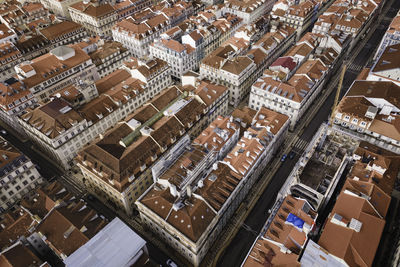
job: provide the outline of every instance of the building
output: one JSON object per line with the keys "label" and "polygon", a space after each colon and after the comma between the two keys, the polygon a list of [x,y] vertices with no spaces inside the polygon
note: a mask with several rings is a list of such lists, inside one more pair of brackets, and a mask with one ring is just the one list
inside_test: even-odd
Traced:
{"label": "building", "polygon": [[34,25],[38,26],[38,28],[47,25],[52,22],[52,18],[50,14],[46,8],[42,4],[38,2],[23,2],[21,3],[17,1],[3,1],[0,5],[0,20],[3,25],[8,27],[14,30],[20,35],[27,31],[31,30]]}
{"label": "building", "polygon": [[31,61],[26,61],[14,67],[18,78],[31,91],[38,100],[45,101],[49,99],[49,96],[58,90],[81,80],[86,80],[88,79],[94,81],[99,79],[99,75],[96,68],[91,59],[78,45],[71,45],[67,46],[62,46],[52,49],[50,52]]}
{"label": "building", "polygon": [[113,35],[113,39],[123,44],[127,48],[129,49],[132,55],[138,58],[141,58],[149,54],[149,46],[159,34],[167,30],[171,27],[170,25],[169,18],[162,14],[160,14],[141,22],[136,23],[132,17],[125,19],[120,22],[116,23],[112,31]]}
{"label": "building", "polygon": [[111,37],[112,35],[111,29],[117,21],[118,17],[118,13],[111,4],[107,3],[100,3],[97,1],[89,1],[85,0],[73,4],[69,7],[69,11],[72,21],[73,21],[81,25],[85,28],[89,35],[94,36],[106,37],[107,36]]}
{"label": "building", "polygon": [[39,185],[43,180],[32,161],[2,138],[0,138],[1,154],[1,159],[0,172],[1,176],[0,181],[1,185],[0,194],[0,211],[2,212],[12,206],[26,194]]}
{"label": "building", "polygon": [[296,1],[285,0],[281,0],[276,2],[272,8],[271,15],[272,19],[276,19],[285,24],[296,29],[299,38],[305,30],[313,23],[313,19],[321,6],[317,1],[306,0]]}
{"label": "building", "polygon": [[62,203],[55,206],[35,228],[37,235],[33,236],[31,240],[34,244],[34,239],[39,238],[47,244],[55,253],[58,257],[64,260],[74,252],[86,243],[92,238],[108,223],[104,217],[99,215],[96,211],[88,207],[84,201],[78,201],[76,200],[69,203]]}
{"label": "building", "polygon": [[372,81],[389,81],[394,83],[400,87],[400,64],[398,63],[400,58],[400,43],[393,45],[389,45],[382,51],[380,55],[376,60],[374,64],[368,71],[368,75],[365,80]]}
{"label": "building", "polygon": [[40,1],[44,6],[44,7],[50,11],[57,16],[62,18],[65,19],[70,19],[69,7],[74,4],[79,2],[82,0],[61,0],[63,1],[55,0],[42,0]]}
{"label": "building", "polygon": [[383,37],[374,57],[375,59],[379,58],[386,49],[386,47],[400,43],[400,13],[398,13],[393,19],[386,32],[385,33],[384,37]]}
{"label": "building", "polygon": [[53,49],[59,46],[72,44],[77,43],[83,39],[87,37],[87,32],[83,26],[77,23],[70,21],[62,21],[62,22],[55,24],[49,26],[43,29],[39,30],[40,34],[48,40],[49,44],[49,50]]}
{"label": "building", "polygon": [[172,8],[170,4],[160,3],[150,8],[148,8],[115,24],[112,30],[113,39],[123,44],[127,48],[128,48],[133,56],[139,58],[148,57],[150,44],[164,32],[182,22],[193,14],[196,3],[191,2],[178,1],[174,3]]}
{"label": "building", "polygon": [[[293,129],[297,122],[302,116],[318,94],[325,83],[328,67],[319,59],[313,59],[305,62],[286,83],[267,76],[258,79],[252,86],[249,103],[251,108],[258,109],[263,106],[278,111],[291,117],[291,126]],[[293,61],[287,62],[282,61],[282,65],[278,66],[285,68],[288,66],[287,70],[290,72],[297,66]],[[272,64],[270,69],[277,65]]]}
{"label": "building", "polygon": [[400,149],[400,136],[397,126],[398,114],[397,97],[400,87],[394,83],[386,81],[372,81],[356,80],[349,89],[336,108],[334,112],[334,123],[336,128],[358,139],[364,140],[388,150],[399,153]]}
{"label": "building", "polygon": [[[196,266],[200,265],[202,259],[245,196],[266,165],[277,147],[282,142],[288,128],[288,117],[265,109],[259,111],[253,119],[253,127],[249,128],[235,145],[229,143],[229,134],[227,135],[225,145],[221,139],[222,147],[216,146],[216,150],[205,141],[201,146],[197,144],[187,145],[169,157],[163,164],[163,168],[153,169],[153,177],[157,180],[139,199],[136,203],[143,223],[183,256],[191,263]],[[224,148],[233,147],[229,153],[220,161],[216,162],[221,151],[228,151]],[[229,120],[230,128],[234,122],[232,116]],[[202,138],[203,134],[196,139],[196,144]],[[234,129],[238,130],[238,124]]]}
{"label": "building", "polygon": [[19,241],[13,245],[3,251],[0,252],[0,265],[6,267],[24,266],[39,267],[46,267],[51,266],[46,262],[44,262],[39,259],[28,247],[24,245]]}
{"label": "building", "polygon": [[[144,240],[117,217],[110,222],[86,243],[65,259],[64,263],[68,266],[105,266],[142,266],[146,264],[149,258],[145,240]],[[107,254],[103,252],[107,250]]]}
{"label": "building", "polygon": [[15,75],[15,71],[14,66],[24,61],[24,59],[21,52],[14,44],[10,42],[8,42],[0,44],[0,54],[1,52],[0,61],[0,77],[1,81],[4,81],[10,78]]}
{"label": "building", "polygon": [[21,136],[25,136],[25,132],[20,126],[18,122],[18,116],[25,110],[35,105],[38,102],[29,89],[25,87],[22,83],[12,78],[7,80],[8,81],[0,84],[0,89],[1,93],[0,98],[0,119],[11,128],[18,132]]}
{"label": "building", "polygon": [[[398,155],[382,149],[366,142],[361,142],[354,152],[352,157],[355,162],[350,171],[332,210],[329,215],[324,225],[318,244],[312,242],[308,244],[301,260],[302,264],[309,265],[322,264],[326,266],[372,266],[375,255],[378,248],[385,223],[385,218],[388,211],[391,200],[391,195],[399,169],[399,161],[400,157]],[[326,265],[328,260],[330,265]]]}
{"label": "building", "polygon": [[[122,67],[124,61],[129,60],[130,56],[130,51],[123,47],[121,43],[113,41],[105,41],[101,39],[95,43],[93,49],[87,49],[83,48],[86,52],[87,51],[93,63],[95,64],[100,77],[102,78],[108,75],[118,69]],[[83,41],[82,45],[85,43]]]}
{"label": "building", "polygon": [[218,116],[197,138],[193,140],[193,145],[200,145],[207,149],[212,150],[217,154],[216,157],[217,160],[223,160],[223,159],[238,141],[240,132],[240,127],[235,123],[234,123],[230,117],[226,117]]}
{"label": "building", "polygon": [[0,24],[0,44],[11,42],[11,43],[15,43],[18,39],[17,35],[14,30],[13,30],[6,25],[4,24]]}
{"label": "building", "polygon": [[73,165],[72,160],[80,149],[101,134],[141,106],[171,83],[170,71],[168,65],[160,60],[154,60],[134,67],[118,70],[106,76],[95,83],[82,81],[78,85],[65,87],[54,93],[51,101],[24,112],[18,120],[30,139],[45,153],[62,167],[68,169]]}
{"label": "building", "polygon": [[245,24],[250,24],[254,22],[258,19],[265,14],[270,12],[275,1],[274,0],[248,1],[226,0],[222,9],[223,13],[227,13],[234,14],[241,18]]}
{"label": "building", "polygon": [[325,35],[350,36],[352,40],[350,47],[353,48],[361,38],[363,38],[371,23],[375,20],[379,13],[383,2],[379,0],[376,1],[372,0],[361,2],[349,2],[344,5],[344,1],[334,1],[331,6],[328,7],[315,23],[312,32],[315,33]]}
{"label": "building", "polygon": [[[162,40],[157,40],[152,44],[150,46],[150,54],[152,57],[156,57],[166,61],[171,67],[173,77],[180,79],[183,74],[190,70],[196,70],[199,63],[195,47],[192,47],[190,44],[182,43],[172,39],[160,39]],[[198,37],[201,38],[201,36]]]}
{"label": "building", "polygon": [[217,49],[208,56],[204,58],[200,65],[200,74],[204,77],[206,77],[212,81],[223,85],[229,88],[230,96],[229,103],[234,106],[237,106],[243,98],[247,95],[250,90],[251,84],[255,81],[254,73],[256,69],[256,64],[252,58],[247,55],[235,55],[235,49],[230,45],[222,46]]}
{"label": "building", "polygon": [[151,7],[152,3],[152,1],[148,0],[140,0],[136,1],[132,0],[123,0],[119,2],[114,4],[114,8],[118,14],[118,21],[120,21],[141,11],[146,9],[147,7]]}
{"label": "building", "polygon": [[311,105],[329,79],[332,72],[338,68],[338,64],[343,56],[342,50],[348,43],[348,38],[341,41],[330,36],[319,38],[316,34],[308,33],[301,38],[293,47],[282,56],[276,59],[262,75],[253,85],[250,93],[249,106],[256,109],[262,106],[290,116],[292,129]]}
{"label": "building", "polygon": [[300,266],[299,257],[300,253],[307,243],[309,234],[315,230],[315,223],[318,215],[309,204],[306,200],[288,195],[281,202],[279,207],[268,219],[262,231],[254,243],[241,266],[246,267],[260,267],[268,265],[285,266]]}
{"label": "building", "polygon": [[210,107],[214,107],[213,111],[218,115],[226,112],[226,104],[222,103],[218,107],[213,103],[219,103],[226,91],[205,95],[210,97],[207,102],[194,92],[185,91],[177,86],[173,86],[163,91],[125,120],[119,123],[102,137],[98,138],[78,154],[76,161],[83,174],[88,191],[96,195],[100,199],[116,208],[123,209],[126,213],[131,214],[134,207],[135,200],[153,183],[152,168],[161,158],[171,154],[190,140],[189,136],[196,135],[209,124],[209,117]]}

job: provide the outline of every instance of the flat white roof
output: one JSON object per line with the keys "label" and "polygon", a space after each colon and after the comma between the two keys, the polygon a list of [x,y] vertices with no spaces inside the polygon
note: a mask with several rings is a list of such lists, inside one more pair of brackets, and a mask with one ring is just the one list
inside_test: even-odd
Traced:
{"label": "flat white roof", "polygon": [[143,239],[118,218],[116,218],[108,224],[99,232],[85,244],[68,257],[66,258],[64,262],[66,266],[81,267],[115,267],[129,266],[133,263],[131,261],[146,244],[146,241]]}

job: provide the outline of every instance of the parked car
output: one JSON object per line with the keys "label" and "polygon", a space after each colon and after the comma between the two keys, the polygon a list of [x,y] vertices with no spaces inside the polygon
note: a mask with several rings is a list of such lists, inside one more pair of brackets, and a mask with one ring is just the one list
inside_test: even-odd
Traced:
{"label": "parked car", "polygon": [[287,154],[284,154],[281,159],[281,162],[284,162],[286,160],[287,156]]}
{"label": "parked car", "polygon": [[295,152],[293,151],[292,150],[289,154],[289,159],[293,159],[295,156]]}
{"label": "parked car", "polygon": [[3,129],[4,130],[0,130],[0,133],[3,135],[7,135],[7,132]]}
{"label": "parked car", "polygon": [[169,258],[166,262],[167,266],[172,267],[178,267],[178,265],[170,259]]}

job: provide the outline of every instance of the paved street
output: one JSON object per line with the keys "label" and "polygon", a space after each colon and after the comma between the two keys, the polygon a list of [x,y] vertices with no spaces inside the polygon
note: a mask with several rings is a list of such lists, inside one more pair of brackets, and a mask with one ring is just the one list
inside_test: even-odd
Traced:
{"label": "paved street", "polygon": [[[328,98],[305,129],[299,138],[295,145],[297,154],[295,158],[284,162],[273,177],[271,182],[258,201],[244,222],[245,227],[242,226],[218,262],[216,266],[240,266],[244,258],[247,254],[256,237],[255,233],[259,233],[269,215],[268,211],[273,205],[275,201],[277,193],[280,189],[302,152],[321,124],[328,118],[334,101],[335,91],[330,94]],[[361,50],[352,62],[351,67],[345,74],[341,96],[346,92],[363,67],[368,63],[370,57],[372,57],[374,49],[378,46],[391,20],[384,19],[372,34],[367,43]],[[386,14],[386,18],[393,18],[400,7],[400,1],[394,1],[392,6]]]}

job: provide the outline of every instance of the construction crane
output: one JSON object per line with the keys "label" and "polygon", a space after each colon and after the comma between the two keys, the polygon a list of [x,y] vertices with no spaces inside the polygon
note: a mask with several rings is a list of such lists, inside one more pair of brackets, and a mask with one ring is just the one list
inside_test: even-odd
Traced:
{"label": "construction crane", "polygon": [[347,62],[345,60],[344,62],[337,89],[333,105],[331,114],[329,126],[332,127],[334,122],[334,112],[338,104],[340,93],[342,89],[343,82],[345,73],[346,73],[347,66]]}

